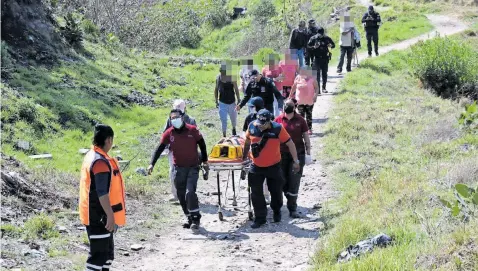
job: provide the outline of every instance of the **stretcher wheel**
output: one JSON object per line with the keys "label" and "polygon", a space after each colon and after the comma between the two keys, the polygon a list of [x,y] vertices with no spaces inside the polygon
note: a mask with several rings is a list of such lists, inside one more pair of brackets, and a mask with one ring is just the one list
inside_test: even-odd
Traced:
{"label": "stretcher wheel", "polygon": [[218,216],[220,221],[223,221],[224,220],[223,213],[222,212],[218,212]]}
{"label": "stretcher wheel", "polygon": [[250,221],[252,221],[254,217],[253,216],[253,212],[251,211],[248,212],[248,217]]}

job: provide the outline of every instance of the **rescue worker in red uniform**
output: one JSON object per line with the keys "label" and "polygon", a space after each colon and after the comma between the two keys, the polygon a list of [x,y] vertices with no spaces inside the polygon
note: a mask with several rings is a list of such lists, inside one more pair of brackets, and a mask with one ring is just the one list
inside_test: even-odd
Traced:
{"label": "rescue worker in red uniform", "polygon": [[114,259],[114,247],[113,234],[119,226],[125,225],[125,195],[124,182],[119,168],[118,161],[108,155],[108,151],[112,148],[113,143],[114,133],[111,127],[103,124],[98,124],[95,128],[92,148],[85,156],[81,170],[79,206],[79,212],[81,223],[85,225],[90,245],[90,249],[86,264],[86,270],[109,270]]}
{"label": "rescue worker in red uniform", "polygon": [[307,123],[301,115],[297,113],[295,109],[296,105],[292,99],[287,99],[284,105],[284,113],[277,117],[274,121],[282,125],[289,134],[296,148],[296,149],[300,163],[300,169],[297,173],[293,171],[293,158],[286,145],[281,145],[281,163],[285,181],[283,189],[285,195],[287,199],[287,207],[291,218],[299,218],[300,216],[297,211],[297,201],[301,179],[303,172],[303,168],[306,163],[307,157],[310,161],[310,156],[311,146],[308,132],[309,130]]}
{"label": "rescue worker in red uniform", "polygon": [[197,151],[198,144],[201,151],[201,160],[204,168],[208,171],[208,156],[205,142],[199,130],[194,126],[185,123],[184,119],[184,115],[180,110],[174,109],[170,113],[170,118],[172,126],[163,133],[160,143],[153,154],[148,170],[148,174],[152,173],[153,168],[161,154],[168,145],[173,154],[173,159],[176,173],[174,179],[174,183],[176,187],[179,200],[184,213],[187,218],[187,222],[182,226],[186,228],[199,229],[201,215],[200,214],[198,198],[196,192],[197,184],[199,176],[199,155]]}
{"label": "rescue worker in red uniform", "polygon": [[251,148],[251,158],[252,162],[248,176],[248,182],[251,189],[251,198],[255,216],[254,222],[252,223],[251,228],[257,228],[266,223],[267,209],[263,191],[263,181],[267,180],[267,185],[271,195],[271,201],[270,206],[273,211],[273,218],[274,222],[281,222],[281,208],[283,204],[283,196],[282,194],[284,182],[281,166],[281,158],[280,145],[285,144],[289,150],[294,162],[292,166],[294,172],[300,171],[300,164],[294,144],[286,130],[279,124],[273,121],[273,114],[264,108],[257,113],[257,119],[250,123],[246,135],[243,158],[246,159]]}

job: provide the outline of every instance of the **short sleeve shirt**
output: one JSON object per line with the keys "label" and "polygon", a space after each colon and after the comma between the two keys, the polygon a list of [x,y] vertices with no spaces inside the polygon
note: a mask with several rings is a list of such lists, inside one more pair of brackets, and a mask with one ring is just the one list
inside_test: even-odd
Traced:
{"label": "short sleeve shirt", "polygon": [[178,131],[172,127],[171,127],[164,132],[161,139],[161,144],[169,145],[170,149],[173,153],[173,160],[175,165],[179,167],[193,167],[198,166],[199,162],[199,156],[197,150],[197,142],[203,138],[201,134],[197,128],[192,125],[186,124],[182,129]]}
{"label": "short sleeve shirt", "polygon": [[273,135],[271,138],[269,138],[266,144],[260,153],[258,157],[254,158],[251,152],[249,153],[251,158],[254,165],[258,167],[267,167],[275,165],[281,161],[280,145],[287,143],[291,139],[289,135],[285,129],[280,124],[275,122],[271,122],[271,128],[261,132],[257,126],[259,121],[255,120],[250,124],[248,129],[246,133],[246,138],[250,139],[251,144],[258,143],[260,142],[264,133],[269,133]]}
{"label": "short sleeve shirt", "polygon": [[298,66],[297,61],[291,60],[293,61],[284,61],[284,60],[279,63],[279,67],[280,67],[284,75],[284,78],[282,84],[284,86],[292,87],[293,85],[297,70]]}
{"label": "short sleeve shirt", "polygon": [[[296,147],[298,154],[305,154],[305,144],[303,138],[303,133],[308,132],[309,128],[304,118],[295,112],[294,117],[289,120],[284,113],[280,115],[274,120],[278,123],[282,125],[289,134]],[[289,151],[288,147],[284,143],[281,146],[281,152],[288,153]]]}
{"label": "short sleeve shirt", "polygon": [[[264,77],[271,78],[271,79],[276,78],[281,74],[282,74],[282,70],[280,66],[276,66],[276,68],[274,69],[269,68],[271,67],[266,66],[262,69],[262,73]],[[278,90],[282,90],[282,82],[275,81],[274,83]]]}

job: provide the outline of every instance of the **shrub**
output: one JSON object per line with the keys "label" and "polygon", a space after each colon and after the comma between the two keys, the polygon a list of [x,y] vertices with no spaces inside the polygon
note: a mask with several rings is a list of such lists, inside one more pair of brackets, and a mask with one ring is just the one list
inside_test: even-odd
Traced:
{"label": "shrub", "polygon": [[48,239],[59,236],[59,232],[54,228],[54,224],[53,220],[44,214],[39,215],[31,218],[25,222],[25,230],[28,238],[36,238],[40,237],[44,239]]}
{"label": "shrub", "polygon": [[81,47],[83,39],[83,33],[79,23],[73,14],[74,13],[69,13],[64,17],[65,21],[65,26],[60,27],[61,33],[68,43],[76,47]]}
{"label": "shrub", "polygon": [[22,229],[21,228],[11,224],[3,224],[1,225],[1,229],[2,239],[4,235],[5,236],[8,236],[13,238],[15,237],[19,237],[22,231]]}
{"label": "shrub", "polygon": [[469,131],[478,132],[478,110],[477,103],[476,100],[473,104],[467,105],[465,107],[465,112],[462,113],[459,119],[459,123],[464,129]]}
{"label": "shrub", "polygon": [[256,21],[263,24],[273,17],[277,15],[277,12],[273,2],[270,0],[261,0],[255,7],[251,12],[252,15],[255,21]]}
{"label": "shrub", "polygon": [[443,98],[456,98],[460,96],[471,96],[476,95],[476,88],[469,85],[474,86],[478,81],[478,58],[476,53],[468,43],[458,41],[448,38],[435,38],[412,47],[412,52],[409,58],[409,62],[414,74],[418,77],[424,86]]}
{"label": "shrub", "polygon": [[81,22],[81,25],[83,30],[85,34],[90,35],[93,37],[97,37],[99,34],[99,30],[97,26],[90,20],[84,18]]}

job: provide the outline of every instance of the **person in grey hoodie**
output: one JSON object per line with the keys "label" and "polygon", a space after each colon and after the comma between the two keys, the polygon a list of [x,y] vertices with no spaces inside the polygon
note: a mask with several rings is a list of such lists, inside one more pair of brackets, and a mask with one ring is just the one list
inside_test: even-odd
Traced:
{"label": "person in grey hoodie", "polygon": [[341,36],[340,37],[340,42],[339,42],[341,54],[340,55],[339,63],[337,67],[337,73],[342,73],[342,70],[344,62],[345,54],[347,57],[347,61],[346,68],[347,72],[351,72],[351,66],[353,54],[355,43],[354,35],[355,27],[350,15],[347,11],[343,17],[343,22],[341,22],[340,31]]}

